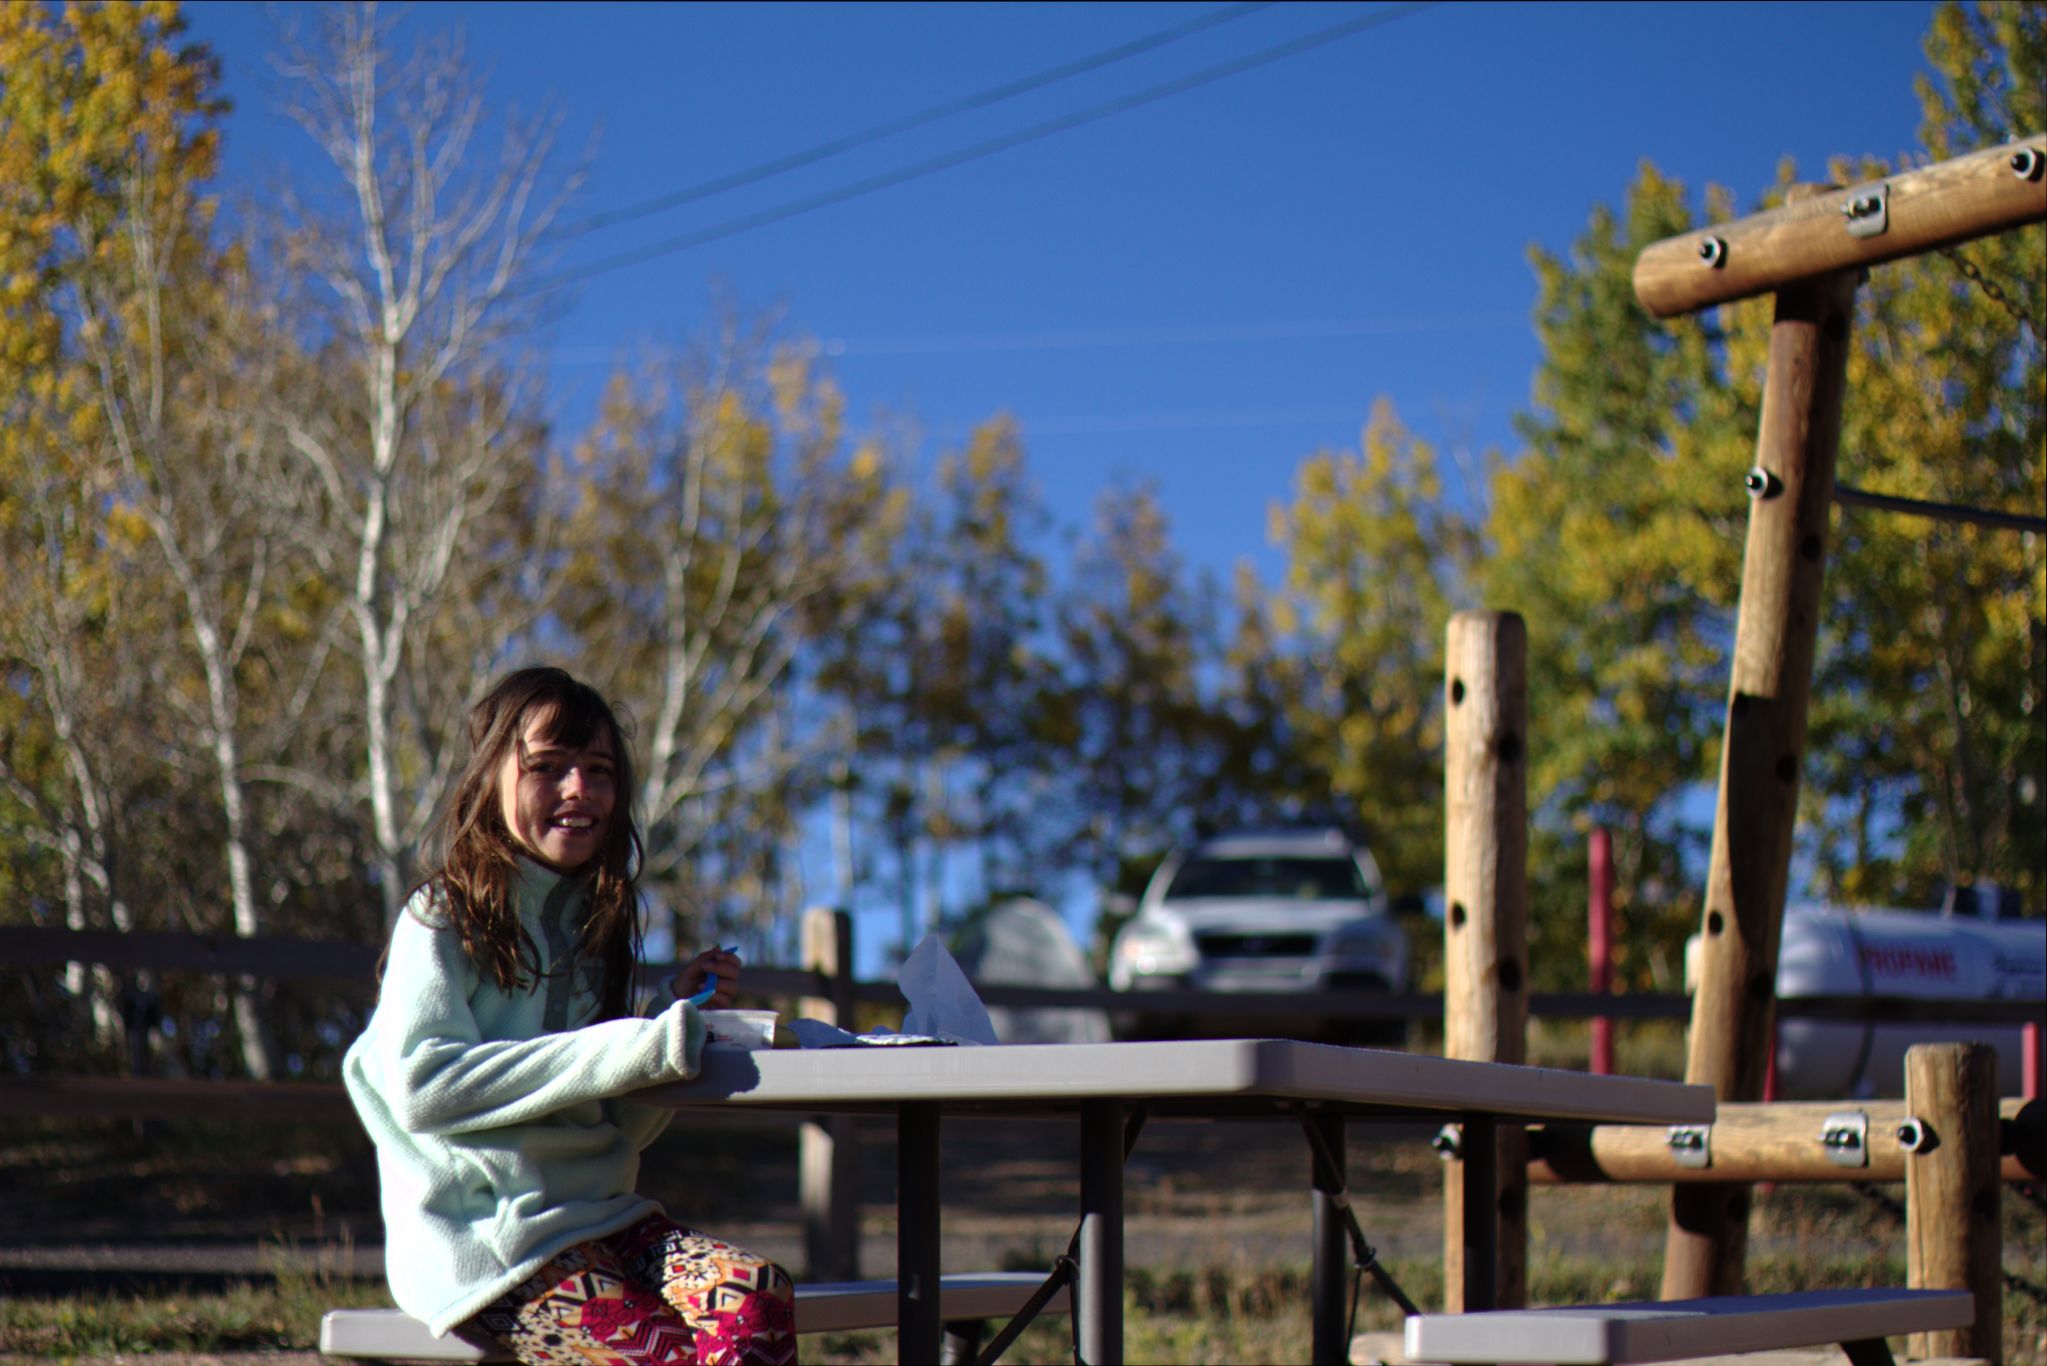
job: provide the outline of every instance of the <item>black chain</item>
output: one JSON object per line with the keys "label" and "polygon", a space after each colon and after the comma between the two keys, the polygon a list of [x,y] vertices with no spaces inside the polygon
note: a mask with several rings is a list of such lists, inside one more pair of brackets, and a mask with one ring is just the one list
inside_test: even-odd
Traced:
{"label": "black chain", "polygon": [[[1889,1215],[1899,1224],[1906,1224],[1907,1216],[1905,1206],[1869,1183],[1853,1183],[1851,1188]],[[2001,1269],[2003,1282],[2007,1290],[2029,1296],[2036,1304],[2047,1305],[2047,1291],[2007,1269]],[[2038,1189],[2021,1185],[2018,1189],[2038,1204]]]}
{"label": "black chain", "polygon": [[1858,1182],[1851,1184],[1850,1188],[1883,1211],[1899,1224],[1906,1222],[1906,1210],[1903,1204],[1871,1184]]}
{"label": "black chain", "polygon": [[1939,248],[1939,254],[1947,258],[1965,278],[2006,311],[2014,320],[2032,331],[2037,338],[2040,334],[2040,330],[2029,313],[2021,303],[2007,295],[1997,281],[1987,276],[1972,262],[1963,256],[1956,247]]}

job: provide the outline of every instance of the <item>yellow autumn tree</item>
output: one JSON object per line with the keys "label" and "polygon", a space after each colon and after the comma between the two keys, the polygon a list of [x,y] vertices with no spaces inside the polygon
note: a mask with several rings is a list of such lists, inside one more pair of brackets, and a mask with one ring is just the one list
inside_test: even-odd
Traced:
{"label": "yellow autumn tree", "polygon": [[1288,645],[1273,680],[1289,700],[1288,728],[1294,745],[1328,786],[1327,795],[1293,794],[1305,814],[1325,814],[1362,831],[1393,890],[1415,891],[1439,882],[1442,859],[1440,698],[1444,628],[1469,571],[1472,533],[1464,520],[1446,506],[1436,452],[1402,424],[1389,401],[1376,403],[1356,451],[1324,451],[1306,460],[1296,473],[1292,501],[1272,511],[1272,538],[1287,551],[1286,580],[1272,607],[1273,625]]}
{"label": "yellow autumn tree", "polygon": [[[141,898],[159,854],[174,852],[178,833],[138,822],[132,813],[173,800],[179,778],[162,760],[180,745],[156,699],[181,685],[180,608],[160,582],[160,548],[138,506],[118,441],[134,408],[109,396],[116,381],[152,390],[158,413],[169,400],[161,352],[150,374],[119,373],[130,358],[119,338],[161,323],[140,280],[190,273],[186,254],[208,219],[200,188],[213,170],[216,142],[212,60],[186,43],[174,4],[146,4],[0,7],[0,573],[8,582],[0,620],[0,800],[16,818],[0,822],[11,913],[55,903],[70,927],[127,929],[166,910]],[[95,1043],[107,1049],[119,1042],[112,978],[73,969],[63,985],[90,1008]],[[34,1002],[31,1018],[62,1019],[64,1001]]]}
{"label": "yellow autumn tree", "polygon": [[782,853],[820,785],[822,743],[806,716],[816,711],[814,665],[821,654],[854,647],[849,628],[886,580],[887,549],[902,523],[903,498],[877,445],[848,435],[838,386],[799,348],[778,348],[730,323],[690,354],[654,357],[639,372],[616,376],[571,465],[575,497],[564,528],[564,566],[551,607],[587,659],[603,662],[605,687],[631,704],[644,771],[637,805],[647,833],[646,880],[659,894],[715,918],[701,932],[765,931],[801,891],[784,878]]}

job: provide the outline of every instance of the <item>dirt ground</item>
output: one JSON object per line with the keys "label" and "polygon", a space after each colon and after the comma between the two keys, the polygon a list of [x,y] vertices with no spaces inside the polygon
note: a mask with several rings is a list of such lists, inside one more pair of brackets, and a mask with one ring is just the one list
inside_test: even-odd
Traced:
{"label": "dirt ground", "polygon": [[[373,1153],[353,1121],[291,1128],[249,1124],[47,1120],[0,1124],[0,1297],[30,1299],[182,1288],[199,1291],[278,1274],[380,1277],[382,1257]],[[1274,1122],[1155,1121],[1145,1128],[1126,1166],[1126,1261],[1133,1273],[1214,1268],[1252,1272],[1309,1260],[1308,1156],[1297,1126]],[[1076,1228],[1077,1126],[1046,1121],[947,1119],[944,1134],[945,1261],[949,1271],[1048,1267]],[[798,1268],[803,1266],[794,1123],[714,1118],[674,1128],[646,1153],[641,1186],[678,1216]],[[1651,1297],[1664,1242],[1668,1192],[1655,1187],[1535,1187],[1529,1203],[1530,1267],[1583,1259],[1603,1277],[1633,1277],[1627,1296]],[[1387,1262],[1433,1265],[1442,1247],[1441,1166],[1429,1143],[1432,1125],[1392,1128],[1353,1127],[1346,1150],[1355,1208],[1366,1237]],[[1751,1265],[1856,1255],[1903,1260],[1903,1229],[1880,1202],[1844,1186],[1761,1192],[1750,1241]],[[861,1275],[893,1273],[895,1156],[887,1126],[862,1125],[860,1173]],[[2007,1197],[2006,1268],[2037,1288],[2047,1262],[2038,1197],[2013,1190]],[[315,1366],[315,1353],[115,1356],[133,1366]],[[2025,1342],[2006,1341],[2010,1360],[2040,1362],[2047,1350],[2032,1311]],[[26,1362],[0,1353],[0,1366]]]}
{"label": "dirt ground", "polygon": [[[70,1287],[219,1282],[265,1276],[283,1256],[324,1274],[381,1275],[381,1232],[372,1149],[351,1122],[296,1128],[242,1124],[51,1121],[0,1128],[0,1294],[66,1293]],[[1152,1120],[1126,1165],[1126,1247],[1130,1267],[1225,1266],[1248,1269],[1304,1263],[1308,1256],[1308,1150],[1294,1122]],[[948,1119],[944,1131],[944,1243],[949,1271],[1045,1266],[1067,1246],[1077,1220],[1078,1126],[1039,1120]],[[645,1155],[641,1186],[679,1219],[700,1225],[795,1267],[803,1265],[794,1122],[717,1120],[673,1126]],[[1429,1145],[1433,1126],[1352,1126],[1346,1153],[1355,1208],[1368,1241],[1387,1260],[1435,1257],[1442,1241],[1441,1164]],[[1530,1206],[1531,1252],[1550,1257],[1597,1257],[1637,1263],[1661,1258],[1667,1195],[1648,1188],[1536,1188]],[[895,1150],[886,1124],[860,1126],[861,1274],[893,1273]],[[1843,1216],[1759,1223],[1750,1250],[1763,1255],[1848,1238],[1889,1236],[1881,1224]]]}
{"label": "dirt ground", "polygon": [[[66,1284],[188,1282],[266,1275],[281,1253],[316,1259],[328,1271],[373,1276],[382,1270],[374,1161],[366,1139],[339,1128],[294,1129],[79,1121],[0,1136],[0,1293],[60,1293]],[[1298,1263],[1307,1257],[1307,1154],[1299,1130],[1290,1123],[1154,1121],[1142,1134],[1126,1170],[1128,1262],[1133,1265]],[[1077,1128],[1049,1121],[954,1119],[944,1129],[945,1248],[949,1270],[1047,1264],[1066,1247],[1076,1222]],[[645,1156],[641,1186],[676,1215],[797,1266],[803,1263],[794,1124],[747,1128],[723,1122],[670,1130]],[[1368,1236],[1388,1256],[1426,1251],[1440,1242],[1439,1172],[1426,1129],[1354,1134],[1348,1155]],[[894,1149],[885,1125],[861,1128],[862,1275],[891,1274],[894,1237]]]}

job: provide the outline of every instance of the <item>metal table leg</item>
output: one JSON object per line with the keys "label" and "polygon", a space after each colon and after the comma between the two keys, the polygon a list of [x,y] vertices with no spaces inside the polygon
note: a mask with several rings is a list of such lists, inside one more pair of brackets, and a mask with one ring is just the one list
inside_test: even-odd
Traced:
{"label": "metal table leg", "polygon": [[1305,1118],[1322,1137],[1322,1154],[1312,1160],[1312,1263],[1311,1284],[1312,1362],[1339,1366],[1349,1360],[1349,1345],[1345,1338],[1346,1280],[1345,1270],[1346,1234],[1340,1203],[1345,1187],[1345,1127],[1342,1115],[1316,1113]]}
{"label": "metal table leg", "polygon": [[1078,1358],[1088,1366],[1123,1362],[1123,1164],[1125,1152],[1125,1106],[1121,1100],[1100,1099],[1084,1101],[1081,1107],[1081,1193],[1082,1213],[1079,1242]]}
{"label": "metal table leg", "polygon": [[1462,1216],[1464,1298],[1463,1307],[1466,1312],[1496,1309],[1499,1230],[1499,1192],[1497,1122],[1493,1117],[1472,1115],[1464,1117],[1461,1147],[1464,1176]]}
{"label": "metal table leg", "polygon": [[940,1108],[936,1102],[902,1102],[898,1104],[897,1143],[898,1244],[897,1253],[899,1359],[905,1362],[936,1362],[940,1360],[942,1333],[940,1286]]}

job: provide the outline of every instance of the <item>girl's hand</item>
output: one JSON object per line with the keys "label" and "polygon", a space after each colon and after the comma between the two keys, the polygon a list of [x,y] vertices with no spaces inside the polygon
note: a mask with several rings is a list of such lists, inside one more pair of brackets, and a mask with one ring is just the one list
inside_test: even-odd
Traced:
{"label": "girl's hand", "polygon": [[671,990],[678,999],[690,998],[708,986],[715,986],[712,996],[703,1003],[701,1009],[728,1008],[732,1005],[742,962],[734,951],[722,948],[714,948],[700,953],[682,967],[671,984]]}

